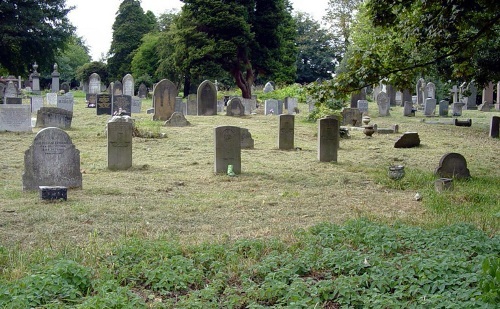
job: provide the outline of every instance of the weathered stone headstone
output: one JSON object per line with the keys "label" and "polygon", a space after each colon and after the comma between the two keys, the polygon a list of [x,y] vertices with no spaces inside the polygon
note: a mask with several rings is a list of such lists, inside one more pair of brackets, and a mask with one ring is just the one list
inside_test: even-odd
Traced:
{"label": "weathered stone headstone", "polygon": [[411,117],[411,116],[415,116],[415,113],[414,106],[413,102],[409,101],[405,101],[404,104],[404,116]]}
{"label": "weathered stone headstone", "polygon": [[225,105],[223,101],[219,100],[217,102],[217,112],[220,113],[224,112],[224,107]]}
{"label": "weathered stone headstone", "polygon": [[68,129],[71,127],[73,112],[65,109],[54,107],[41,107],[37,112],[36,127],[40,127],[44,128],[51,127],[56,127],[62,129]]}
{"label": "weathered stone headstone", "polygon": [[99,115],[111,115],[112,113],[112,98],[110,94],[98,94],[97,97],[96,114]]}
{"label": "weathered stone headstone", "polygon": [[148,94],[148,90],[146,85],[143,83],[142,82],[139,86],[138,91],[138,97],[142,99],[147,98]]}
{"label": "weathered stone headstone", "polygon": [[350,108],[359,108],[357,105],[359,100],[366,100],[366,93],[365,89],[360,90],[362,91],[352,93],[351,96]]}
{"label": "weathered stone headstone", "polygon": [[[34,94],[40,94],[40,75],[37,71],[38,66],[36,62],[33,65],[33,73],[31,74],[32,80],[32,90]],[[1,98],[1,94],[0,96]]]}
{"label": "weathered stone headstone", "polygon": [[340,124],[338,119],[330,117],[326,118],[319,119],[318,128],[318,160],[321,162],[330,162],[332,161],[337,162],[337,156],[339,145],[340,136],[339,135]]}
{"label": "weathered stone headstone", "polygon": [[100,76],[96,73],[92,73],[89,78],[89,93],[92,94],[99,94],[101,91],[101,81]]}
{"label": "weathered stone headstone", "polygon": [[73,112],[74,100],[73,96],[71,93],[67,93],[67,94],[57,96],[57,107],[60,108]]}
{"label": "weathered stone headstone", "polygon": [[489,82],[487,86],[483,89],[482,100],[481,104],[482,103],[493,104],[494,90],[493,83],[491,82]]}
{"label": "weathered stone headstone", "polygon": [[442,117],[446,117],[448,116],[449,108],[449,102],[445,100],[441,100],[439,103],[439,116]]}
{"label": "weathered stone headstone", "polygon": [[232,98],[228,103],[226,110],[226,115],[229,116],[244,116],[245,112],[245,109],[240,99],[238,98]]}
{"label": "weathered stone headstone", "polygon": [[42,106],[43,108],[44,100],[42,96],[32,96],[30,99],[31,107],[31,111],[32,113],[36,113]]}
{"label": "weathered stone headstone", "polygon": [[215,139],[214,138],[215,152],[215,163],[214,170],[216,174],[222,173],[226,174],[228,169],[228,165],[232,165],[234,174],[241,174],[241,130],[239,127],[231,126],[219,126],[214,129],[214,133]]}
{"label": "weathered stone headstone", "polygon": [[349,126],[360,127],[362,124],[362,113],[359,109],[355,108],[344,108],[341,113],[342,117],[342,125],[344,126],[351,125]]}
{"label": "weathered stone headstone", "polygon": [[389,98],[385,92],[380,92],[377,97],[377,103],[379,111],[379,116],[383,117],[388,116],[390,115],[389,108],[390,110]]}
{"label": "weathered stone headstone", "polygon": [[490,123],[490,131],[489,136],[493,138],[497,138],[499,137],[500,127],[500,116],[493,116]]}
{"label": "weathered stone headstone", "polygon": [[489,103],[485,102],[483,103],[478,106],[478,110],[484,112],[490,112],[491,110],[491,105]]}
{"label": "weathered stone headstone", "polygon": [[295,115],[279,115],[279,122],[278,145],[278,149],[283,150],[289,150],[294,149],[294,123]]}
{"label": "weathered stone headstone", "polygon": [[4,96],[4,98],[17,98],[17,93],[18,95],[17,89],[16,87],[12,81],[9,81],[5,89]]}
{"label": "weathered stone headstone", "polygon": [[0,131],[19,132],[32,132],[31,117],[31,109],[30,105],[5,105],[1,104],[0,107]]}
{"label": "weathered stone headstone", "polygon": [[257,104],[255,99],[248,99],[242,98],[240,99],[244,107],[245,116],[246,115],[250,115],[252,111],[254,111],[256,108],[256,104]]}
{"label": "weathered stone headstone", "polygon": [[46,95],[47,103],[48,105],[57,106],[58,97],[57,93],[47,93]]}
{"label": "weathered stone headstone", "polygon": [[425,80],[421,78],[417,81],[416,87],[416,91],[417,101],[416,103],[420,106],[423,105],[425,97],[424,98]]}
{"label": "weathered stone headstone", "polygon": [[195,94],[189,94],[187,97],[187,115],[198,115],[197,108],[198,110],[197,95]]}
{"label": "weathered stone headstone", "polygon": [[465,159],[461,154],[455,153],[447,153],[440,159],[439,166],[435,169],[435,174],[442,178],[458,178],[456,179],[465,178],[470,178],[470,172],[467,167],[467,163]]}
{"label": "weathered stone headstone", "polygon": [[63,93],[67,93],[70,92],[70,85],[66,82],[65,82],[61,84],[61,90],[65,92]]}
{"label": "weathered stone headstone", "polygon": [[461,116],[462,114],[462,108],[464,107],[465,103],[461,102],[456,102],[452,104],[452,115],[455,116]]}
{"label": "weathered stone headstone", "polygon": [[32,144],[29,149],[25,152],[24,159],[23,190],[38,190],[39,186],[63,186],[69,188],[82,188],[82,175],[80,171],[80,152],[76,149],[67,133],[59,128],[46,128],[39,131],[36,135]]}
{"label": "weathered stone headstone", "polygon": [[127,74],[123,77],[122,81],[123,89],[123,95],[134,96],[134,79],[132,75],[131,74]]}
{"label": "weathered stone headstone", "polygon": [[424,115],[427,116],[434,116],[436,107],[436,99],[430,98],[426,98],[425,100],[424,111]]}
{"label": "weathered stone headstone", "polygon": [[366,100],[358,100],[357,102],[357,106],[358,110],[362,113],[368,113],[369,109],[369,102]]}
{"label": "weathered stone headstone", "polygon": [[264,107],[264,114],[267,115],[274,115],[278,114],[278,104],[279,104],[278,100],[272,99],[267,99],[269,100],[265,100]]}
{"label": "weathered stone headstone", "polygon": [[400,106],[404,105],[401,103],[403,102],[402,99],[402,92],[398,91],[397,90],[395,98],[396,102],[396,106]]}
{"label": "weathered stone headstone", "polygon": [[53,67],[54,70],[51,75],[52,76],[51,91],[53,93],[58,93],[60,89],[60,82],[59,80],[60,74],[58,71],[58,66],[56,62]]}
{"label": "weathered stone headstone", "polygon": [[182,99],[182,97],[176,97],[174,108],[175,112],[181,113],[184,114],[186,113],[185,110],[186,109],[185,104]]}
{"label": "weathered stone headstone", "polygon": [[436,94],[436,87],[434,83],[430,82],[428,82],[426,86],[427,98],[424,98],[424,100],[425,102],[425,99],[430,98],[435,99],[436,97],[435,92]]}
{"label": "weathered stone headstone", "polygon": [[5,100],[5,104],[22,104],[22,98],[14,97],[6,97]]}
{"label": "weathered stone headstone", "polygon": [[189,121],[188,122],[184,115],[184,114],[180,112],[174,112],[170,118],[170,119],[165,122],[164,125],[164,126],[175,127],[182,127],[189,126],[191,125]]}
{"label": "weathered stone headstone", "polygon": [[242,149],[253,149],[254,147],[254,141],[249,130],[245,128],[241,128],[240,136],[241,142],[240,144],[241,148]]}
{"label": "weathered stone headstone", "polygon": [[97,94],[95,94],[87,93],[86,96],[87,107],[90,108],[95,108],[97,104]]}
{"label": "weathered stone headstone", "polygon": [[419,136],[417,132],[406,132],[395,143],[394,148],[411,148],[416,147],[420,145],[420,140]]}
{"label": "weathered stone headstone", "polygon": [[136,96],[132,96],[131,103],[131,113],[141,113],[142,105],[142,99]]}
{"label": "weathered stone headstone", "polygon": [[454,84],[451,90],[450,88],[450,92],[452,95],[452,101],[453,99],[452,103],[459,102],[458,96],[459,90],[457,86],[455,85]]}
{"label": "weathered stone headstone", "polygon": [[285,104],[287,111],[288,114],[291,115],[295,114],[296,110],[298,107],[298,99],[293,97],[286,97],[285,100]]}
{"label": "weathered stone headstone", "polygon": [[477,88],[474,81],[471,81],[467,86],[466,91],[467,89],[468,94],[469,95],[463,99],[466,104],[464,107],[468,110],[476,110],[477,108],[476,99],[477,101]]}
{"label": "weathered stone headstone", "polygon": [[197,90],[197,111],[198,115],[202,115],[206,116],[217,115],[217,91],[215,86],[210,80],[204,80],[199,86]]}
{"label": "weathered stone headstone", "polygon": [[274,87],[272,83],[271,82],[267,82],[264,87],[263,91],[264,93],[268,93],[274,91]]}
{"label": "weathered stone headstone", "polygon": [[116,96],[123,95],[123,83],[122,85],[121,81],[115,81],[112,86],[112,92],[113,96]]}
{"label": "weathered stone headstone", "polygon": [[113,98],[113,115],[131,115],[132,103],[132,97],[128,95],[115,95]]}
{"label": "weathered stone headstone", "polygon": [[107,136],[108,144],[107,148],[108,152],[108,157],[107,161],[108,165],[108,169],[115,170],[126,170],[132,166],[132,136],[134,123],[131,118],[127,116],[114,116],[107,124]]}
{"label": "weathered stone headstone", "polygon": [[175,111],[175,103],[178,92],[177,87],[171,81],[167,79],[163,79],[158,83],[154,89],[154,111],[153,120],[160,120],[167,121]]}

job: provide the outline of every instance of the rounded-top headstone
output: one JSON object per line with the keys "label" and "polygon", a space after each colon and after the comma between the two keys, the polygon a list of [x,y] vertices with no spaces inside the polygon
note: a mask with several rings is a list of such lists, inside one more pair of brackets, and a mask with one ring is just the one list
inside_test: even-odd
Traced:
{"label": "rounded-top headstone", "polygon": [[470,178],[470,172],[467,167],[467,163],[465,158],[461,154],[455,153],[447,153],[440,159],[439,166],[435,169],[435,174],[443,178],[455,178],[459,179],[462,178]]}

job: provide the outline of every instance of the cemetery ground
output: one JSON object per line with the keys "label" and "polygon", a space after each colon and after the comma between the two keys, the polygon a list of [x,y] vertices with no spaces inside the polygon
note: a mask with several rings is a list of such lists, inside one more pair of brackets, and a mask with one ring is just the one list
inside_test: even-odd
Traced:
{"label": "cemetery ground", "polygon": [[[422,144],[417,148],[395,149],[393,144],[402,134],[376,134],[367,139],[361,131],[351,130],[349,139],[341,139],[337,164],[317,161],[317,124],[305,121],[307,105],[300,103],[295,122],[295,150],[283,151],[277,149],[278,117],[259,114],[244,117],[210,116],[185,116],[192,125],[188,127],[165,127],[145,112],[152,101],[143,101],[141,114],[132,115],[140,132],[156,137],[133,137],[133,167],[125,171],[108,171],[105,126],[109,116],[95,116],[95,109],[85,108],[84,96],[76,94],[72,128],[67,131],[80,154],[83,177],[83,190],[68,190],[68,201],[46,202],[40,200],[37,192],[22,192],[24,153],[33,141],[34,133],[0,133],[2,147],[0,225],[0,305],[13,307],[67,308],[208,307],[258,308],[272,306],[340,308],[345,307],[434,307],[444,305],[452,308],[487,307],[499,301],[500,187],[499,139],[488,137],[489,121],[497,112],[464,111],[462,118],[472,118],[472,127],[424,123],[422,112],[415,117],[403,117],[402,107],[391,107],[391,117],[378,117],[376,103],[370,103],[371,123],[383,129],[399,123],[400,132],[418,132]],[[214,128],[221,125],[231,125],[249,129],[256,148],[242,150],[242,173],[235,177],[214,174]],[[454,191],[439,193],[434,190],[435,170],[443,154],[456,151],[466,158],[472,179],[454,180]],[[396,182],[386,177],[390,165],[405,165],[406,176]],[[422,197],[421,202],[413,199],[417,191]]]}

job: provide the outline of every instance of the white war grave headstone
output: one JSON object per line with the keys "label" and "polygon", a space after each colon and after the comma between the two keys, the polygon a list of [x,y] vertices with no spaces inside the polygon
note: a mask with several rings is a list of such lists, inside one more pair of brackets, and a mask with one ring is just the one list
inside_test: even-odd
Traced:
{"label": "white war grave headstone", "polygon": [[21,132],[32,132],[31,115],[31,109],[30,105],[6,105],[2,104],[0,107],[0,131]]}

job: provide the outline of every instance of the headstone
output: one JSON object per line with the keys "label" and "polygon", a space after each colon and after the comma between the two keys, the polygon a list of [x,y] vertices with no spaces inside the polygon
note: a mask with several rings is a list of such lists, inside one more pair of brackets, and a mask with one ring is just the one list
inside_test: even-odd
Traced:
{"label": "headstone", "polygon": [[453,103],[458,102],[459,102],[458,97],[459,90],[458,89],[456,85],[453,85],[452,89],[450,89],[450,91],[452,95],[452,97]]}
{"label": "headstone", "polygon": [[254,141],[249,130],[245,128],[241,128],[240,136],[241,142],[240,144],[241,148],[242,149],[253,149],[254,147]]}
{"label": "headstone", "polygon": [[17,93],[18,95],[17,89],[12,81],[9,81],[5,89],[4,96],[4,98],[17,98]]}
{"label": "headstone", "polygon": [[279,104],[278,100],[272,99],[267,99],[269,100],[265,100],[264,107],[264,114],[267,115],[276,115],[278,112],[278,104]]}
{"label": "headstone", "polygon": [[46,94],[47,104],[50,105],[57,106],[58,97],[57,93],[48,93]]}
{"label": "headstone", "polygon": [[364,114],[369,112],[369,104],[367,100],[358,100],[357,103],[357,108],[360,112]]}
{"label": "headstone", "polygon": [[31,108],[31,113],[36,113],[42,106],[43,108],[44,101],[42,96],[33,96],[30,98]]}
{"label": "headstone", "polygon": [[184,114],[184,104],[182,100],[182,97],[176,97],[174,108],[174,111],[180,113]]}
{"label": "headstone", "polygon": [[112,115],[112,98],[110,94],[98,94],[97,97],[96,114],[99,115]]}
{"label": "headstone", "polygon": [[31,117],[31,107],[28,105],[19,105],[0,105],[0,132],[4,131],[15,132],[32,132]]}
{"label": "headstone", "polygon": [[0,104],[3,104],[4,94],[6,89],[6,85],[4,83],[0,82]]}
{"label": "headstone", "polygon": [[228,103],[226,110],[226,115],[229,116],[244,116],[245,114],[245,109],[240,99],[238,98],[232,98]]}
{"label": "headstone", "polygon": [[486,112],[490,112],[491,110],[491,105],[489,103],[485,102],[481,104],[477,107],[479,111]]}
{"label": "headstone", "polygon": [[321,162],[337,162],[337,154],[339,146],[339,141],[340,139],[339,134],[340,125],[338,119],[331,117],[319,119],[318,130],[318,160]]}
{"label": "headstone", "polygon": [[434,116],[436,107],[436,99],[430,98],[426,98],[425,100],[424,111],[424,115],[427,116]]}
{"label": "headstone", "polygon": [[410,117],[415,116],[415,111],[413,102],[409,101],[405,101],[404,104],[404,116]]}
{"label": "headstone", "polygon": [[263,91],[264,93],[268,93],[274,91],[274,87],[271,82],[267,82],[264,87]]}
{"label": "headstone", "polygon": [[379,116],[383,117],[388,116],[390,115],[389,108],[390,110],[389,98],[385,92],[380,92],[377,97],[377,103],[379,111]]}
{"label": "headstone", "polygon": [[279,115],[279,122],[278,145],[278,149],[283,150],[289,150],[294,149],[294,123],[295,115]]}
{"label": "headstone", "polygon": [[67,93],[67,94],[57,96],[57,107],[60,108],[73,112],[74,100],[73,96],[71,93]]}
{"label": "headstone", "polygon": [[142,99],[147,98],[148,94],[148,90],[146,85],[143,83],[142,82],[139,86],[138,91],[138,97]]}
{"label": "headstone", "polygon": [[222,173],[226,174],[228,169],[228,165],[232,165],[234,174],[241,174],[241,130],[239,127],[231,126],[219,126],[214,129],[214,133],[215,139],[214,138],[215,152],[215,163],[214,170],[216,174]]}
{"label": "headstone", "polygon": [[467,86],[468,95],[465,100],[466,106],[465,106],[467,110],[476,110],[477,108],[476,99],[477,101],[477,88],[474,81],[471,81]]}
{"label": "headstone", "polygon": [[63,93],[67,93],[70,92],[70,85],[66,82],[65,82],[61,84],[61,90],[65,92]]}
{"label": "headstone", "polygon": [[165,122],[164,125],[164,126],[175,127],[182,127],[189,126],[191,125],[189,121],[188,122],[184,115],[184,114],[180,112],[174,112],[170,118],[170,119]]}
{"label": "headstone", "polygon": [[167,79],[163,79],[158,83],[154,89],[154,111],[153,120],[160,120],[167,121],[175,111],[175,103],[178,92],[177,87],[171,81]]}
{"label": "headstone", "polygon": [[113,102],[112,106],[113,110],[112,109],[113,115],[131,115],[132,103],[132,97],[127,95],[115,95],[113,98]]}
{"label": "headstone", "polygon": [[493,83],[491,82],[489,82],[487,86],[483,89],[482,101],[481,103],[493,104],[494,90]]}
{"label": "headstone", "polygon": [[490,131],[489,136],[493,138],[497,138],[499,137],[500,127],[500,116],[493,116],[490,123]]}
{"label": "headstone", "polygon": [[204,80],[199,86],[197,90],[197,115],[209,116],[217,114],[217,91],[215,86],[210,80]]}
{"label": "headstone", "polygon": [[244,107],[245,116],[246,115],[250,115],[252,111],[254,111],[256,108],[256,104],[257,104],[255,99],[248,99],[242,98],[240,99]]}
{"label": "headstone", "polygon": [[113,84],[112,91],[114,96],[124,95],[123,94],[123,83],[122,85],[121,81],[115,81]]}
{"label": "headstone", "polygon": [[90,108],[95,108],[97,104],[97,94],[95,94],[87,93],[86,95],[87,107]]}
{"label": "headstone", "polygon": [[40,75],[37,71],[38,66],[36,62],[33,65],[33,72],[31,76],[32,76],[32,90],[34,94],[40,94],[40,78],[39,80]]}
{"label": "headstone", "polygon": [[452,115],[455,116],[461,116],[462,114],[462,109],[465,104],[466,103],[460,102],[456,102],[452,104]]}
{"label": "headstone", "polygon": [[197,95],[195,94],[189,94],[187,97],[187,115],[198,115],[197,108],[198,110]]}
{"label": "headstone", "polygon": [[108,154],[107,161],[108,165],[108,169],[115,170],[126,170],[132,166],[132,136],[134,124],[130,117],[126,116],[114,116],[107,124],[107,133],[108,147],[107,145]]}
{"label": "headstone", "polygon": [[40,127],[44,128],[51,127],[56,127],[62,129],[67,129],[71,128],[72,119],[73,115],[73,112],[68,110],[56,107],[41,107],[37,112],[36,127]]}
{"label": "headstone", "polygon": [[54,70],[51,75],[52,77],[51,92],[54,93],[58,93],[60,89],[59,79],[60,75],[60,74],[58,71],[58,66],[56,62],[53,67]]}
{"label": "headstone", "polygon": [[134,79],[132,75],[131,74],[127,74],[123,77],[122,81],[123,89],[123,95],[134,96]]}
{"label": "headstone", "polygon": [[351,105],[350,103],[351,108],[359,108],[357,105],[359,100],[366,100],[366,93],[365,89],[360,90],[362,91],[352,93],[351,96]]}
{"label": "headstone", "polygon": [[404,105],[402,103],[402,92],[398,91],[397,90],[395,98],[396,102],[396,106],[400,106]]}
{"label": "headstone", "polygon": [[217,112],[220,113],[224,112],[224,106],[225,106],[223,101],[219,100],[217,102]]}
{"label": "headstone", "polygon": [[80,171],[80,152],[76,149],[67,133],[61,129],[52,127],[40,130],[36,135],[32,144],[29,149],[25,152],[24,159],[23,190],[38,190],[40,186],[64,186],[68,188],[82,188],[82,175]]}
{"label": "headstone", "polygon": [[132,96],[131,101],[131,112],[132,114],[137,113],[141,113],[142,105],[142,100],[141,98],[136,96]]}
{"label": "headstone", "polygon": [[424,96],[425,80],[421,78],[417,81],[416,88],[416,92],[417,100],[416,104],[420,106],[423,105],[424,101]]}
{"label": "headstone", "polygon": [[420,145],[420,140],[419,136],[417,132],[406,132],[395,143],[394,148],[411,148],[416,147]]}
{"label": "headstone", "polygon": [[5,100],[5,104],[22,104],[22,98],[18,97],[20,98],[14,97],[6,97]]}
{"label": "headstone", "polygon": [[341,113],[342,117],[342,125],[345,126],[349,125],[354,127],[358,127],[362,126],[362,113],[359,109],[355,108],[344,108]]}
{"label": "headstone", "polygon": [[436,99],[436,87],[434,83],[430,82],[428,82],[426,86],[427,98],[424,98],[424,100],[428,98]]}
{"label": "headstone", "polygon": [[100,76],[96,73],[92,73],[89,78],[89,93],[94,94],[99,94],[101,91],[101,81]]}
{"label": "headstone", "polygon": [[445,100],[441,100],[439,103],[439,116],[442,117],[446,117],[448,116],[449,108],[449,102]]}
{"label": "headstone", "polygon": [[288,114],[291,115],[295,114],[298,107],[298,99],[293,97],[286,97],[285,100],[285,104],[287,111]]}
{"label": "headstone", "polygon": [[467,163],[465,159],[461,154],[455,153],[447,153],[440,159],[439,166],[435,169],[435,174],[442,178],[455,178],[459,179],[464,178],[470,178],[470,172],[467,167]]}

